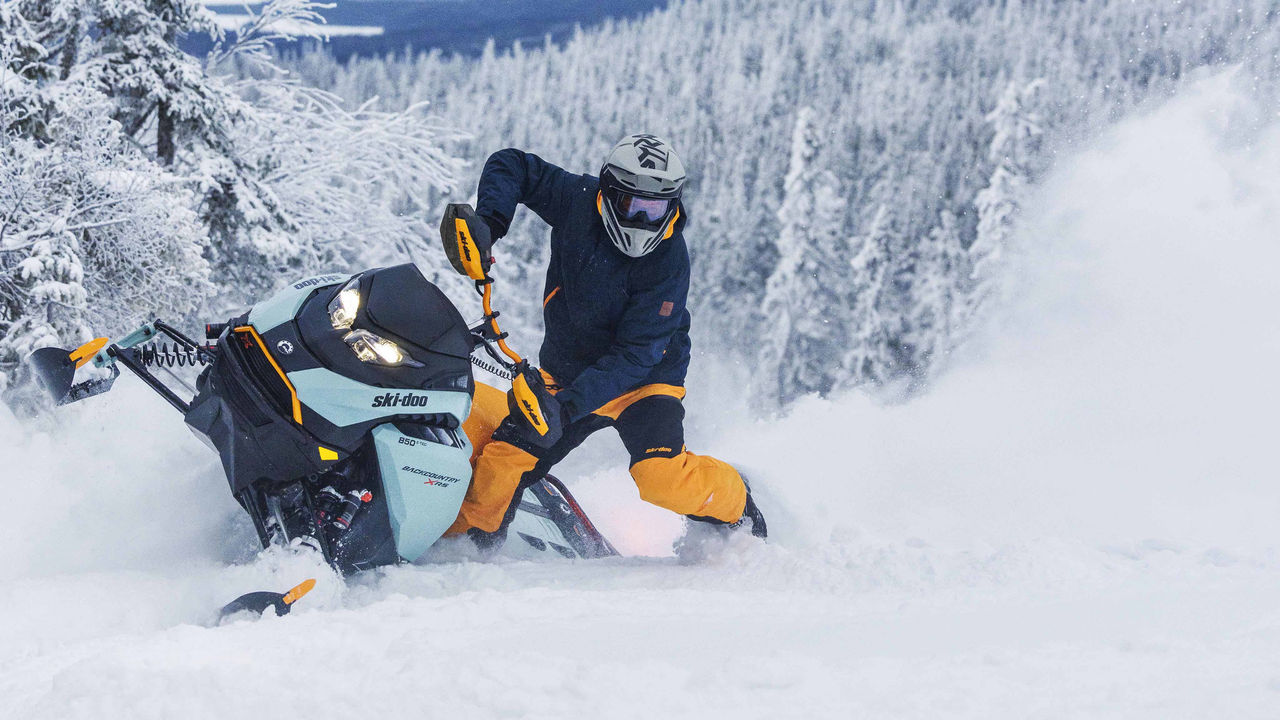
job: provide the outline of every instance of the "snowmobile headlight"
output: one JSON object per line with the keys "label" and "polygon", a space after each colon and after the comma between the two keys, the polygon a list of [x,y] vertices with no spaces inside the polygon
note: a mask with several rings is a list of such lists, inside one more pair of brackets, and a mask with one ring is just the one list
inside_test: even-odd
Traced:
{"label": "snowmobile headlight", "polygon": [[344,336],[344,340],[352,349],[361,361],[374,364],[391,367],[409,366],[414,367],[423,367],[422,363],[416,361],[403,352],[396,343],[365,330],[354,330]]}
{"label": "snowmobile headlight", "polygon": [[361,299],[358,287],[358,279],[354,279],[342,289],[328,306],[328,310],[332,326],[336,330],[345,330],[351,328],[360,306]]}

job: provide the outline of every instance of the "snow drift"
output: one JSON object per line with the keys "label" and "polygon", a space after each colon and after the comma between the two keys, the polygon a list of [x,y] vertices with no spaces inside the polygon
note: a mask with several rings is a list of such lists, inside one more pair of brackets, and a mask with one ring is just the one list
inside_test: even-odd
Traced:
{"label": "snow drift", "polygon": [[[1127,121],[1062,162],[1029,207],[1007,306],[959,353],[928,394],[888,407],[861,395],[801,402],[786,419],[747,423],[711,389],[714,368],[700,367],[691,400],[690,447],[740,461],[756,479],[774,539],[768,546],[739,542],[705,564],[682,566],[668,555],[679,521],[638,501],[614,437],[595,437],[560,470],[601,528],[631,558],[590,563],[444,562],[389,569],[343,585],[302,558],[252,555],[253,537],[229,495],[214,460],[160,401],[128,388],[56,414],[57,427],[28,428],[0,415],[6,497],[0,594],[0,715],[15,717],[216,717],[283,714],[501,717],[908,716],[1273,716],[1280,705],[1280,677],[1265,661],[1280,652],[1276,463],[1271,452],[1280,354],[1280,285],[1271,277],[1280,258],[1280,125],[1258,113],[1229,75],[1203,80],[1160,108]],[[215,606],[250,588],[286,588],[312,572],[322,575],[317,593],[289,617],[206,628]]]}

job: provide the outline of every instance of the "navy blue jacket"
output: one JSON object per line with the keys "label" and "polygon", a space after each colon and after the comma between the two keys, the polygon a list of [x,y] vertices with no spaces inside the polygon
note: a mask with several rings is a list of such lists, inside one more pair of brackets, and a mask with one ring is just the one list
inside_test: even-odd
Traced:
{"label": "navy blue jacket", "polygon": [[495,240],[507,232],[518,203],[523,203],[551,226],[551,256],[543,295],[545,334],[539,362],[562,388],[557,397],[576,421],[631,389],[656,382],[682,387],[690,358],[690,315],[686,308],[690,273],[688,254],[682,231],[685,221],[683,207],[673,234],[649,254],[639,258],[627,257],[608,240],[597,206],[598,177],[572,174],[531,154],[512,148],[494,153],[485,164],[478,186],[477,214],[491,226]]}

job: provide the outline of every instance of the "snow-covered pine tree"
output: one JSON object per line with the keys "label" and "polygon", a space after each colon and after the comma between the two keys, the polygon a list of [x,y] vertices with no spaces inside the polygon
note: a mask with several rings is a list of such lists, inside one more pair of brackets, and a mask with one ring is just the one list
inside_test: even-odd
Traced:
{"label": "snow-covered pine tree", "polygon": [[967,298],[971,272],[955,216],[949,210],[941,210],[937,225],[916,246],[913,278],[909,288],[909,305],[905,314],[905,332],[900,342],[912,348],[912,355],[917,359],[919,371],[941,370],[941,359],[953,346],[962,329],[964,303]]}
{"label": "snow-covered pine tree", "polygon": [[[96,48],[85,72],[116,102],[114,115],[127,133],[151,149],[164,165],[174,164],[177,143],[184,137],[197,137],[212,144],[220,141],[217,133],[227,127],[235,110],[228,92],[207,78],[198,60],[177,47],[179,38],[194,30],[219,35],[211,14],[196,0],[93,0],[93,21],[97,29]],[[152,141],[148,142],[140,136],[149,129]]]}
{"label": "snow-covered pine tree", "polygon": [[[127,131],[162,164],[187,177],[200,196],[198,210],[209,235],[205,254],[212,266],[217,307],[235,307],[263,294],[284,278],[326,269],[359,267],[375,260],[409,260],[432,231],[419,217],[450,184],[458,163],[441,145],[458,136],[424,113],[422,104],[397,112],[375,112],[366,106],[350,112],[336,97],[291,82],[270,62],[270,42],[286,38],[281,27],[320,27],[319,4],[310,0],[274,0],[250,11],[231,43],[220,43],[203,63],[178,49],[177,38],[197,29],[217,34],[207,10],[193,0],[102,0],[95,18],[100,35],[85,71],[117,102],[116,116]],[[253,68],[251,76],[238,80],[217,74],[234,70],[237,63]]]}
{"label": "snow-covered pine tree", "polygon": [[775,408],[805,393],[828,393],[841,378],[838,360],[845,328],[831,319],[839,317],[845,279],[838,275],[846,248],[839,247],[844,223],[844,204],[835,175],[818,167],[819,139],[813,121],[813,109],[806,107],[797,112],[792,137],[792,147],[778,219],[780,229],[777,240],[779,259],[768,280],[760,310],[763,326],[761,333],[762,342],[757,357],[758,399]]}
{"label": "snow-covered pine tree", "polygon": [[976,194],[975,200],[978,222],[976,239],[970,247],[973,284],[966,311],[970,317],[974,316],[988,299],[998,294],[1005,268],[1005,255],[1011,241],[1019,208],[1023,201],[1033,168],[1032,161],[1043,133],[1043,120],[1037,112],[1037,98],[1045,81],[1038,79],[1026,83],[1011,82],[1006,86],[995,107],[986,117],[993,131],[987,158],[994,165],[987,186]]}
{"label": "snow-covered pine tree", "polygon": [[78,27],[78,11],[70,7],[75,4],[70,0],[19,0],[0,3],[0,74],[0,102],[6,110],[0,120],[2,130],[48,141],[46,122],[56,110],[57,99],[46,92],[46,82],[58,76],[58,56],[74,55],[76,43],[68,41],[69,28]]}
{"label": "snow-covered pine tree", "polygon": [[849,262],[850,278],[853,284],[852,299],[848,320],[850,336],[841,363],[853,383],[876,382],[890,377],[895,369],[892,343],[894,335],[894,318],[886,314],[885,302],[889,292],[890,271],[892,262],[891,251],[897,231],[894,217],[886,205],[879,205],[866,233],[857,239],[857,252]]}
{"label": "snow-covered pine tree", "polygon": [[[249,293],[269,287],[279,273],[318,264],[295,236],[298,228],[280,208],[278,198],[259,177],[270,170],[242,152],[233,139],[238,128],[252,121],[252,108],[229,83],[206,72],[200,60],[180,50],[178,40],[189,32],[202,31],[221,37],[209,11],[195,0],[98,0],[93,6],[97,38],[83,68],[86,77],[109,95],[115,106],[113,116],[121,123],[123,131],[160,163],[188,176],[200,195],[200,219],[209,231],[205,255],[213,265],[215,286],[235,288],[230,294],[239,302]],[[274,2],[258,14],[274,14]],[[254,38],[244,38],[245,48]]]}

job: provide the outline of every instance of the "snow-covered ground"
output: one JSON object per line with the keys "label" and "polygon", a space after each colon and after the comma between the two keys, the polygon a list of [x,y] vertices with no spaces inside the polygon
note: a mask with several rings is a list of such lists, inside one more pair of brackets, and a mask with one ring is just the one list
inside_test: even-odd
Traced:
{"label": "snow-covered ground", "polygon": [[[123,379],[115,393],[57,413],[57,428],[27,429],[0,414],[5,500],[0,526],[0,716],[17,718],[438,717],[813,717],[1275,718],[1280,715],[1280,500],[1275,451],[1279,398],[1280,124],[1258,113],[1224,76],[1201,82],[1163,106],[1125,122],[1060,163],[1031,206],[1007,311],[965,348],[927,395],[889,407],[858,394],[831,401],[807,400],[777,422],[750,421],[713,389],[723,373],[705,360],[691,398],[690,447],[739,461],[753,472],[774,538],[764,547],[746,539],[700,564],[681,565],[669,553],[680,522],[638,501],[615,437],[594,437],[560,472],[626,558],[600,562],[437,562],[383,571],[342,584],[301,557],[253,555],[253,535],[227,492],[211,453],[189,436],[170,409]],[[314,573],[321,582],[291,616],[210,627],[214,608],[246,590],[287,587]]]}

